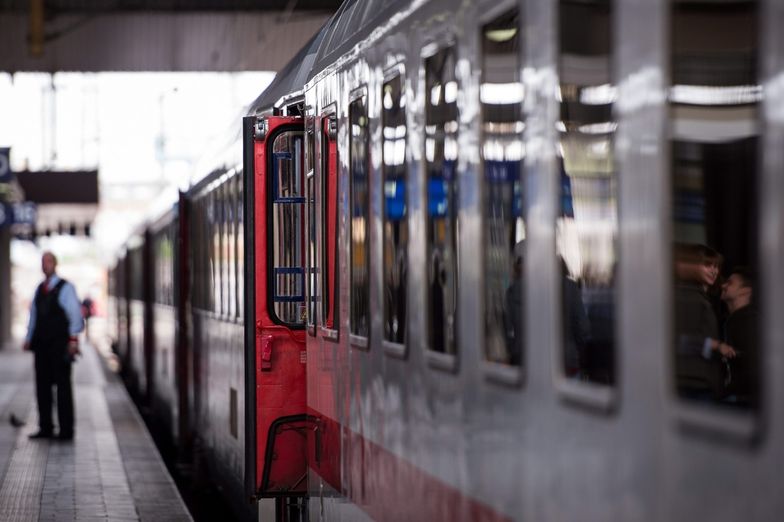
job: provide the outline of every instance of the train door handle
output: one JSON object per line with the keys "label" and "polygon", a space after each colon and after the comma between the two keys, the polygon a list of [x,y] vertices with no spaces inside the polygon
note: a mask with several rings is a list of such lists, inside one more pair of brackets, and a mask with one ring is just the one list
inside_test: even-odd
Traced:
{"label": "train door handle", "polygon": [[272,367],[271,361],[272,355],[272,351],[274,340],[274,336],[270,335],[263,335],[259,338],[260,347],[261,367],[261,371],[271,371]]}

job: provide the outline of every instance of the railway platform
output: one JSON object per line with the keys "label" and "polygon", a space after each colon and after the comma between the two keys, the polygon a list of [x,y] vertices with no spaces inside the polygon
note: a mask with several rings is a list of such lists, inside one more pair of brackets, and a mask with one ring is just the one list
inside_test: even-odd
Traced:
{"label": "railway platform", "polygon": [[88,344],[82,346],[82,357],[74,364],[73,373],[76,431],[73,441],[29,439],[28,435],[37,430],[32,354],[23,352],[20,343],[0,349],[0,521],[96,521],[101,520],[188,521],[192,519],[147,430],[119,378],[107,369],[96,349]]}

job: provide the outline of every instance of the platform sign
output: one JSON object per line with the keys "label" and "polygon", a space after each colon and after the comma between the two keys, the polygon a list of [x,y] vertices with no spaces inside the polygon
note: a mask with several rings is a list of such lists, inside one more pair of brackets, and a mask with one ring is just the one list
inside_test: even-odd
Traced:
{"label": "platform sign", "polygon": [[10,148],[0,148],[0,183],[7,183],[12,181],[12,172],[10,166]]}
{"label": "platform sign", "polygon": [[10,206],[6,203],[0,201],[0,227],[6,227],[11,225],[13,216],[13,212]]}
{"label": "platform sign", "polygon": [[21,202],[19,203],[14,203],[12,207],[13,213],[12,221],[14,224],[34,226],[36,222],[37,210],[36,204],[31,202]]}
{"label": "platform sign", "polygon": [[11,203],[0,201],[0,227],[7,227],[13,225],[21,225],[33,227],[35,226],[37,214],[37,209],[35,204],[31,202]]}

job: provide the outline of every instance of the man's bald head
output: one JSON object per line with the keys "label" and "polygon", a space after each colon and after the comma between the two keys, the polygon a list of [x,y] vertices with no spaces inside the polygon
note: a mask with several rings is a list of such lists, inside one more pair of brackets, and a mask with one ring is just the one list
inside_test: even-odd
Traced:
{"label": "man's bald head", "polygon": [[45,251],[42,255],[41,263],[43,272],[47,278],[52,276],[55,272],[57,264],[57,259],[55,255],[49,251]]}

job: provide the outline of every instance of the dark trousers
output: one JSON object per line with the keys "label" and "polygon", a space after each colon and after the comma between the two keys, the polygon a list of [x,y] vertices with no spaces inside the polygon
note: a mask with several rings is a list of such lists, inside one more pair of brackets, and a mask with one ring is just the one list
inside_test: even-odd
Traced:
{"label": "dark trousers", "polygon": [[51,433],[53,429],[52,414],[53,392],[53,386],[57,387],[57,405],[60,434],[68,435],[73,434],[74,426],[74,417],[73,398],[71,378],[71,368],[72,364],[69,358],[47,351],[35,351],[35,368],[36,390],[39,418],[39,426],[41,431]]}

